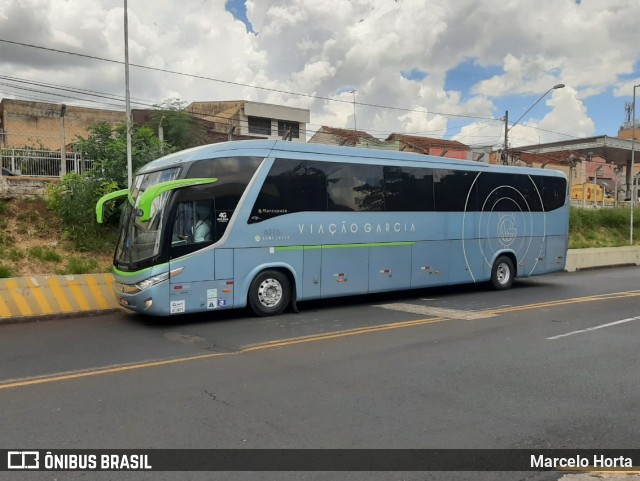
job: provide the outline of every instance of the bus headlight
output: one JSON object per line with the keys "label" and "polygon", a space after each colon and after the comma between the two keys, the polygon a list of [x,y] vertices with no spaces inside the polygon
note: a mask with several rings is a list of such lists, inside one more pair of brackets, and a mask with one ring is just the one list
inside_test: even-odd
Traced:
{"label": "bus headlight", "polygon": [[169,279],[170,273],[166,272],[161,274],[151,277],[140,282],[135,284],[137,288],[141,291],[149,288],[159,283]]}

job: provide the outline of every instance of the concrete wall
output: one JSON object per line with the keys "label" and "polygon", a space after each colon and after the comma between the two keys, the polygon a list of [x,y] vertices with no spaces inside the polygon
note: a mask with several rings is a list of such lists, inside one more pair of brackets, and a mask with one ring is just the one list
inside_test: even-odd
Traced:
{"label": "concrete wall", "polygon": [[77,136],[87,137],[89,125],[99,121],[104,121],[114,125],[127,121],[125,112],[70,106],[66,107],[64,118],[61,117],[62,105],[42,102],[32,102],[3,99],[1,105],[2,116],[1,121],[4,130],[3,139],[3,146],[16,148],[33,147],[60,151],[62,144],[67,145],[74,141]]}
{"label": "concrete wall", "polygon": [[626,265],[640,265],[640,246],[628,246],[624,247],[591,248],[583,249],[569,249],[565,271],[572,272],[580,269]]}
{"label": "concrete wall", "polygon": [[39,196],[44,195],[47,185],[59,182],[59,179],[52,178],[50,179],[46,179],[33,177],[15,176],[0,176],[0,198]]}

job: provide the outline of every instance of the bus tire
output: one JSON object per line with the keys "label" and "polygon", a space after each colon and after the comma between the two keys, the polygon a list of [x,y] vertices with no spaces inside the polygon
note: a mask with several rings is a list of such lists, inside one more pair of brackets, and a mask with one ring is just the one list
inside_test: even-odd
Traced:
{"label": "bus tire", "polygon": [[258,274],[253,280],[250,286],[248,296],[248,302],[250,307],[255,314],[262,317],[267,316],[277,315],[283,312],[290,302],[291,294],[291,289],[289,279],[284,273],[274,270],[267,270]]}
{"label": "bus tire", "polygon": [[515,274],[514,266],[512,260],[507,256],[502,255],[497,258],[493,265],[491,275],[491,283],[494,289],[501,290],[509,289],[512,285],[514,280]]}

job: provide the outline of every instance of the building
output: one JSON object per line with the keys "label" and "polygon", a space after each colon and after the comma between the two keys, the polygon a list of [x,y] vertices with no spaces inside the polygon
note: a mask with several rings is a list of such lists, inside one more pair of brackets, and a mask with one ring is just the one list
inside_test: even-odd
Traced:
{"label": "building", "polygon": [[366,132],[354,130],[323,126],[316,131],[309,141],[309,143],[314,143],[334,145],[358,147],[363,148],[399,151],[399,143],[396,141],[383,141],[376,138]]}
{"label": "building", "polygon": [[[384,143],[366,132],[362,131],[331,127],[327,126],[323,126],[316,131],[310,139],[309,143],[336,145],[345,146],[356,146],[373,148]],[[397,148],[392,149],[397,151]]]}
{"label": "building", "polygon": [[470,147],[457,141],[432,138],[393,133],[385,141],[390,142],[396,141],[399,142],[399,150],[406,152],[414,152],[422,154],[459,159],[470,159]]}
{"label": "building", "polygon": [[310,111],[306,109],[248,101],[204,101],[192,103],[184,109],[193,116],[206,121],[211,125],[211,133],[222,134],[228,137],[223,140],[236,138],[240,135],[244,138],[265,139],[285,139],[298,142],[306,142],[307,125],[310,120]]}
{"label": "building", "polygon": [[87,137],[89,126],[98,121],[105,121],[115,125],[126,121],[125,112],[74,106],[70,105],[7,99],[1,99],[0,104],[0,146],[7,148],[29,148],[60,151],[62,145],[66,146],[78,136]]}
{"label": "building", "polygon": [[[89,126],[100,121],[116,125],[126,122],[126,112],[51,103],[3,99],[0,103],[0,146],[8,148],[27,148],[60,151],[62,145],[68,146],[78,136],[87,137]],[[304,109],[246,101],[234,101],[230,102],[194,102],[184,110],[193,116],[203,128],[208,142],[214,143],[228,140],[259,139],[281,139],[286,137],[293,141],[305,142],[310,113],[309,109]],[[132,120],[138,125],[146,125],[156,110],[132,109]]]}

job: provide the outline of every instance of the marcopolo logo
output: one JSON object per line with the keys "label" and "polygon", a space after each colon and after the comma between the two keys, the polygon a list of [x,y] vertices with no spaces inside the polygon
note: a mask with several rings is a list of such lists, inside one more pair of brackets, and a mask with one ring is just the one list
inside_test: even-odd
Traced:
{"label": "marcopolo logo", "polygon": [[39,461],[40,453],[37,451],[8,451],[7,456],[7,465],[8,469],[18,469],[22,470],[27,469],[39,469],[40,466]]}

